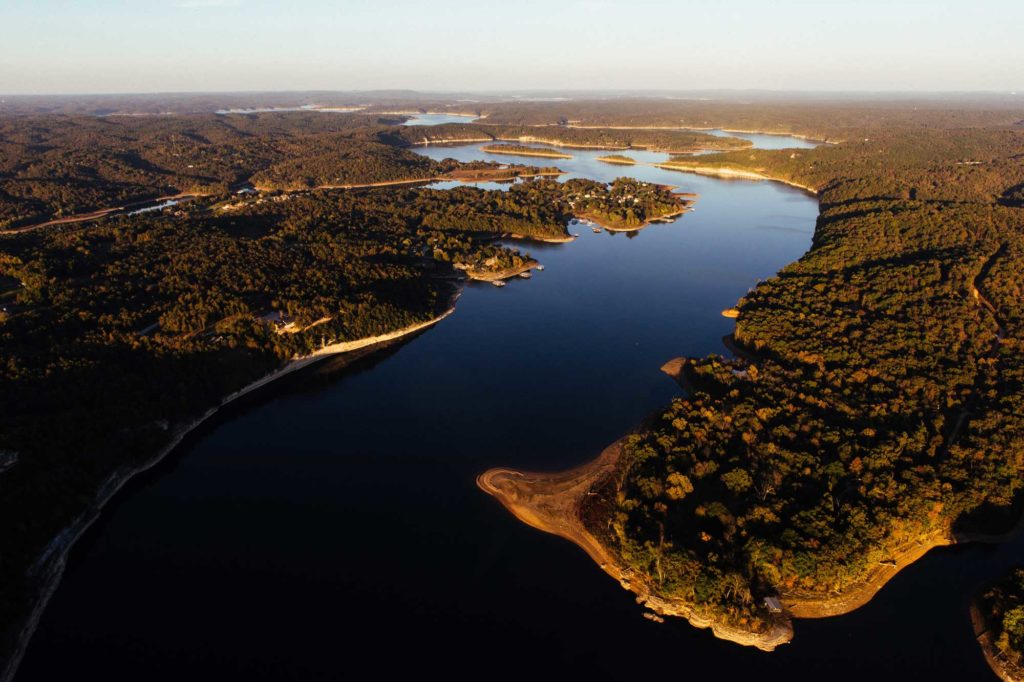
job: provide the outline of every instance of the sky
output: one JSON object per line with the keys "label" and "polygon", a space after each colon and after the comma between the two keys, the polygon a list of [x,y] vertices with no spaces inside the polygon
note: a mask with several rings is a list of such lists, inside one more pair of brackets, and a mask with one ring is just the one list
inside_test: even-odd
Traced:
{"label": "sky", "polygon": [[858,91],[1024,91],[1024,0],[889,0],[701,0],[507,0],[495,3],[489,0],[289,0],[0,0],[0,94],[118,93],[192,91],[408,89],[431,91],[488,91],[538,89],[740,89]]}

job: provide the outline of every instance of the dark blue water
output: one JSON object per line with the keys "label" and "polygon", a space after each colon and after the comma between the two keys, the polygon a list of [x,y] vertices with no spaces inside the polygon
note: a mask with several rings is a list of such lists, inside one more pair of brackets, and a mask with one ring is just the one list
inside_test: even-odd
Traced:
{"label": "dark blue water", "polygon": [[[719,352],[734,323],[719,315],[752,285],[807,250],[817,210],[814,198],[775,183],[720,180],[641,167],[621,169],[594,161],[591,154],[574,152],[573,173],[606,179],[626,173],[701,193],[696,212],[629,237],[581,230],[574,244],[528,247],[547,269],[501,289],[485,284],[467,286],[456,313],[422,336],[355,368],[331,373],[329,365],[286,381],[207,426],[162,465],[131,484],[72,552],[70,566],[27,653],[18,680],[263,680],[410,679],[438,673],[449,678],[616,679],[711,677],[718,679],[986,679],[991,676],[971,636],[966,599],[971,589],[1021,552],[1015,548],[939,551],[900,574],[870,605],[845,617],[796,623],[795,641],[771,655],[729,644],[678,621],[659,625],[642,619],[640,606],[575,546],[522,525],[474,486],[475,476],[494,465],[556,470],[588,460],[680,392],[657,368],[671,357]],[[479,157],[476,147],[425,150],[431,156]]]}

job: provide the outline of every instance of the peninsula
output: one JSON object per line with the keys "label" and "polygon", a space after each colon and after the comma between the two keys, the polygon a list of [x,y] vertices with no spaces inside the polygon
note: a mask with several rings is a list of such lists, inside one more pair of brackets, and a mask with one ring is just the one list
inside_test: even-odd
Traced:
{"label": "peninsula", "polygon": [[550,158],[561,159],[572,159],[571,155],[548,148],[509,144],[494,144],[481,147],[482,151],[492,154],[514,155],[517,156]]}

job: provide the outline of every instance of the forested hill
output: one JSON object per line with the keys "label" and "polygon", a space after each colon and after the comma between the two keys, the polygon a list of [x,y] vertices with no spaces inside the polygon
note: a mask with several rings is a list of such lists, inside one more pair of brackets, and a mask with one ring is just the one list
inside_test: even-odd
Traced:
{"label": "forested hill", "polygon": [[561,125],[502,125],[482,121],[471,123],[456,123],[431,126],[410,126],[397,129],[387,135],[408,144],[443,144],[464,141],[480,141],[485,140],[545,143],[568,147],[613,149],[620,150],[637,148],[674,153],[684,153],[703,150],[733,150],[747,148],[752,143],[740,138],[716,136],[705,133],[679,130],[592,128],[580,128]]}
{"label": "forested hill", "polygon": [[436,164],[420,156],[377,143],[380,132],[389,129],[374,117],[352,114],[291,113],[223,116],[212,115],[153,117],[0,117],[0,227],[12,227],[177,193],[222,194],[253,180],[279,187],[297,187],[328,183],[371,182],[422,177],[437,172]]}
{"label": "forested hill", "polygon": [[[54,116],[24,116],[0,118],[0,229],[12,229],[179,193],[222,195],[249,184],[265,189],[295,190],[327,185],[352,185],[414,180],[438,176],[452,168],[402,148],[427,140],[439,142],[500,139],[533,140],[538,129],[460,124],[409,127],[394,125],[396,119],[361,113],[288,112],[284,113],[128,117]],[[558,144],[575,146],[646,147],[678,151],[701,149],[735,149],[749,144],[745,140],[674,131],[573,130],[555,127],[542,135]]]}
{"label": "forested hill", "polygon": [[694,359],[683,367],[694,394],[671,404],[647,432],[628,438],[621,485],[595,503],[598,515],[613,523],[606,539],[628,566],[648,576],[654,590],[693,605],[701,613],[753,632],[766,628],[770,617],[760,598],[778,592],[794,616],[839,613],[865,601],[884,581],[886,566],[904,565],[902,552],[969,537],[969,532],[1006,530],[1019,516],[1024,474],[1024,289],[1024,211],[1018,201],[1024,176],[1024,131],[1008,129],[862,131],[855,141],[809,150],[751,151],[677,159],[679,167],[756,172],[813,187],[819,192],[821,211],[811,251],[740,300],[735,340],[747,360]]}
{"label": "forested hill", "polygon": [[1024,116],[1020,97],[1001,96],[978,97],[970,101],[948,97],[860,98],[738,98],[724,95],[711,99],[632,98],[546,102],[506,102],[480,104],[481,121],[492,125],[539,126],[716,129],[802,135],[821,140],[850,140],[885,131],[965,130],[982,127],[987,128],[1020,126]]}

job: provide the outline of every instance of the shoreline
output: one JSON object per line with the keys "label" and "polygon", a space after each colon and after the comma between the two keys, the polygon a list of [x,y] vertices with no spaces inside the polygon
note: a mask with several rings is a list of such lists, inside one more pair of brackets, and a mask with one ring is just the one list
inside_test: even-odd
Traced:
{"label": "shoreline", "polygon": [[496,173],[492,176],[483,177],[479,176],[468,177],[460,177],[449,175],[393,180],[370,183],[335,184],[326,184],[308,188],[285,189],[260,186],[253,187],[258,191],[263,192],[281,191],[285,194],[292,194],[304,192],[357,189],[366,189],[414,184],[452,181],[470,184],[481,182],[500,182],[513,181],[519,178],[558,176],[566,173],[560,171],[540,171],[532,173],[504,174]]}
{"label": "shoreline", "polygon": [[496,136],[493,140],[503,142],[520,142],[538,144],[546,144],[552,146],[572,149],[591,150],[622,151],[638,150],[656,153],[663,153],[671,155],[683,155],[701,151],[712,151],[717,152],[740,151],[750,148],[726,149],[699,147],[689,147],[677,149],[670,146],[664,147],[653,145],[634,144],[628,145],[609,145],[574,143],[525,135],[527,136],[507,137]]}
{"label": "shoreline", "polygon": [[576,216],[577,219],[591,222],[610,232],[626,233],[639,231],[656,223],[666,223],[688,212],[690,208],[688,205],[673,212],[649,219],[641,224],[636,226],[611,226],[588,214],[580,214]]}
{"label": "shoreline", "polygon": [[902,570],[914,563],[934,548],[960,544],[950,536],[948,529],[939,528],[896,546],[892,551],[884,553],[892,564],[878,564],[869,571],[865,579],[837,594],[823,597],[781,592],[781,600],[787,611],[795,618],[813,619],[842,615],[853,611],[865,605],[894,577]]}
{"label": "shoreline", "polygon": [[282,366],[222,398],[219,403],[193,419],[177,426],[172,432],[170,441],[151,456],[136,464],[125,466],[115,471],[101,484],[88,508],[51,540],[28,569],[29,577],[38,577],[39,587],[27,620],[16,636],[11,656],[0,673],[0,682],[11,682],[50,599],[60,584],[70,551],[80,538],[100,516],[104,508],[124,486],[136,476],[156,466],[176,449],[187,435],[231,403],[279,379],[330,357],[366,349],[371,353],[379,346],[432,327],[454,313],[461,291],[457,291],[445,311],[428,320],[380,335],[331,344],[308,355],[293,357]]}
{"label": "shoreline", "polygon": [[691,606],[681,601],[665,599],[655,594],[645,577],[619,565],[617,558],[586,527],[581,517],[581,503],[588,495],[616,472],[621,452],[621,439],[609,446],[593,461],[563,472],[547,473],[525,472],[504,468],[489,469],[477,478],[478,487],[496,499],[519,520],[536,529],[559,536],[579,546],[606,573],[616,580],[623,588],[636,594],[637,603],[660,616],[675,616],[684,618],[696,628],[709,628],[715,637],[767,651],[792,640],[792,627],[787,617],[779,617],[767,633],[751,633],[716,621],[695,611]]}
{"label": "shoreline", "polygon": [[1017,666],[1007,661],[1002,660],[1001,655],[993,639],[985,617],[981,610],[977,596],[970,601],[969,612],[973,633],[990,668],[1004,682],[1021,682],[1024,678],[1024,672]]}
{"label": "shoreline", "polygon": [[719,130],[725,133],[760,135],[767,135],[779,137],[790,137],[823,144],[839,144],[829,140],[809,136],[809,135],[791,132],[775,132],[759,130],[734,129],[718,127],[670,126],[597,126],[575,125],[569,124],[567,128],[594,129],[630,130],[659,130],[704,132],[712,130]]}
{"label": "shoreline", "polygon": [[652,166],[666,170],[670,170],[724,178],[754,180],[767,180],[782,183],[805,191],[817,197],[818,191],[812,187],[781,178],[767,175],[760,172],[735,169],[687,165],[685,166],[666,163],[656,163]]}
{"label": "shoreline", "polygon": [[505,233],[498,239],[508,239],[539,242],[544,243],[559,244],[573,242],[577,238],[569,234],[562,236],[545,236],[527,235],[516,233]]}
{"label": "shoreline", "polygon": [[410,143],[414,145],[428,146],[432,145],[439,146],[456,146],[464,144],[470,144],[482,142],[492,142],[495,138],[485,137],[462,139],[429,139],[425,137],[421,141]]}
{"label": "shoreline", "polygon": [[[864,580],[838,594],[822,597],[781,592],[780,597],[785,610],[767,633],[750,632],[697,612],[692,605],[678,599],[658,595],[649,576],[620,565],[615,553],[590,532],[582,518],[582,502],[620,471],[618,464],[621,452],[621,440],[607,447],[596,460],[565,471],[548,473],[529,472],[506,468],[491,468],[477,478],[477,486],[496,499],[520,521],[536,529],[562,537],[582,548],[595,563],[625,589],[635,594],[637,603],[659,615],[681,617],[697,628],[710,628],[715,637],[768,652],[790,641],[794,634],[791,618],[807,619],[831,617],[851,612],[866,604],[897,574],[935,548],[970,541],[955,539],[947,528],[940,528],[908,541],[892,551],[883,553],[886,559],[871,570]],[[685,360],[677,358],[663,365],[662,370],[686,388],[682,371]]]}
{"label": "shoreline", "polygon": [[552,150],[544,150],[537,147],[537,151],[533,151],[510,149],[505,149],[498,147],[485,147],[480,147],[480,151],[491,154],[530,157],[534,157],[560,159],[573,159],[572,155],[562,153]]}
{"label": "shoreline", "polygon": [[464,268],[455,267],[463,271],[471,281],[490,282],[511,279],[517,277],[522,273],[531,271],[541,265],[539,261],[532,259],[518,267],[507,268],[503,270],[492,272],[488,271],[474,270],[471,268]]}

